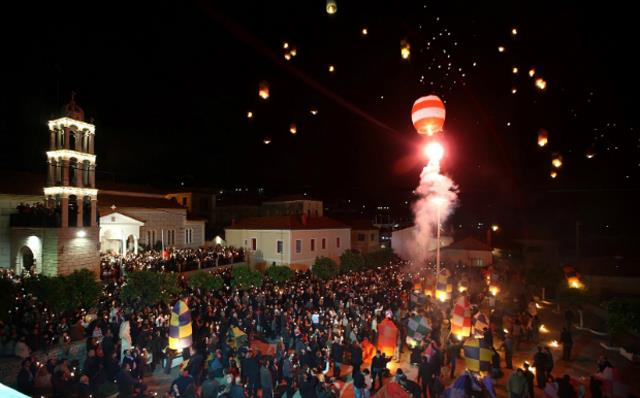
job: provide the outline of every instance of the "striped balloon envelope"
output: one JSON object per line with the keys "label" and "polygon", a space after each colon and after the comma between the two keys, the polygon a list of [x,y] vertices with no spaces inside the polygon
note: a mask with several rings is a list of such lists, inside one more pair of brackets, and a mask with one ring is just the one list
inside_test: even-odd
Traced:
{"label": "striped balloon envelope", "polygon": [[412,121],[414,126],[418,133],[431,136],[442,131],[445,119],[445,108],[444,104],[440,98],[434,95],[429,95],[415,100],[412,110]]}
{"label": "striped balloon envelope", "polygon": [[191,314],[189,308],[185,302],[180,299],[173,307],[171,315],[169,331],[169,348],[179,351],[192,345],[192,329]]}

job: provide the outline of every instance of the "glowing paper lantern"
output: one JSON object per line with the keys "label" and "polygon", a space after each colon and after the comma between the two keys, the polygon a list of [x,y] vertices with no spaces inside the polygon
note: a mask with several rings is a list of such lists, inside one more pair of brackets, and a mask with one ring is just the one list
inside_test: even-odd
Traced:
{"label": "glowing paper lantern", "polygon": [[552,158],[552,162],[551,162],[554,168],[558,169],[558,168],[562,167],[563,163],[563,159],[561,155],[555,152]]}
{"label": "glowing paper lantern", "polygon": [[446,113],[444,104],[440,98],[434,95],[431,95],[422,97],[415,101],[412,110],[412,122],[418,133],[431,136],[432,135],[442,131],[445,119]]}
{"label": "glowing paper lantern", "polygon": [[412,341],[416,343],[412,345],[415,345],[421,342],[428,336],[431,331],[427,318],[420,316],[416,316],[409,318],[407,325],[407,341]]}
{"label": "glowing paper lantern", "polygon": [[264,81],[263,81],[259,83],[259,89],[258,93],[260,98],[266,100],[268,99],[270,95],[269,86],[268,82]]}
{"label": "glowing paper lantern", "polygon": [[192,346],[192,333],[191,314],[187,305],[184,301],[180,300],[173,307],[170,320],[169,335],[169,348],[180,351],[185,348]]}
{"label": "glowing paper lantern", "polygon": [[441,271],[440,275],[438,275],[436,285],[436,296],[435,294],[436,299],[442,302],[446,301],[450,298],[450,294],[452,291],[452,286],[449,281],[450,273],[446,268]]}
{"label": "glowing paper lantern", "polygon": [[490,324],[489,318],[485,313],[479,312],[473,316],[472,321],[473,333],[475,337],[483,337],[484,328],[489,328]]}
{"label": "glowing paper lantern", "polygon": [[248,119],[252,119],[254,115],[252,111],[248,111],[247,113],[247,117]]}
{"label": "glowing paper lantern", "polygon": [[337,11],[337,4],[335,0],[327,0],[326,3],[326,10],[327,14],[332,15],[336,13]]}
{"label": "glowing paper lantern", "polygon": [[546,89],[547,83],[544,79],[540,78],[537,78],[535,81],[535,86],[541,91]]}
{"label": "glowing paper lantern", "polygon": [[537,137],[537,143],[539,147],[543,147],[547,145],[548,143],[548,133],[546,130],[542,129],[540,130],[539,131]]}
{"label": "glowing paper lantern", "polygon": [[263,143],[266,145],[269,145],[271,143],[271,139],[270,137],[266,137],[263,139]]}
{"label": "glowing paper lantern", "polygon": [[587,159],[591,159],[595,157],[596,154],[594,149],[593,148],[589,148],[586,153],[586,155]]}
{"label": "glowing paper lantern", "polygon": [[493,352],[483,339],[475,338],[467,340],[464,344],[463,348],[465,360],[466,369],[477,372],[486,371],[491,371],[491,360]]}
{"label": "glowing paper lantern", "polygon": [[553,169],[550,173],[550,177],[553,179],[555,179],[557,176],[558,175],[556,171],[554,170]]}
{"label": "glowing paper lantern", "polygon": [[405,40],[401,40],[400,47],[401,55],[402,59],[407,60],[409,59],[410,55],[410,44]]}
{"label": "glowing paper lantern", "polygon": [[463,295],[456,300],[453,310],[451,321],[451,333],[459,337],[468,337],[471,333],[471,309],[469,300],[467,296]]}
{"label": "glowing paper lantern", "polygon": [[295,135],[297,132],[297,128],[296,123],[292,122],[290,125],[289,132],[293,135]]}
{"label": "glowing paper lantern", "polygon": [[398,330],[395,324],[390,319],[386,318],[377,326],[378,336],[377,349],[386,354],[387,357],[391,357],[393,356],[396,345]]}

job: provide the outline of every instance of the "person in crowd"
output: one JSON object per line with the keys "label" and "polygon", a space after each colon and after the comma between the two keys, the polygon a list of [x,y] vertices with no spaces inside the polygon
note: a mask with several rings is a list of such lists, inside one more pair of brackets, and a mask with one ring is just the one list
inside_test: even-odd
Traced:
{"label": "person in crowd", "polygon": [[527,381],[525,377],[521,368],[517,368],[514,372],[513,371],[507,380],[506,387],[508,398],[524,398],[526,393],[528,392]]}
{"label": "person in crowd", "polygon": [[31,358],[27,358],[23,359],[20,370],[17,377],[17,390],[27,395],[32,395],[34,390],[34,376],[32,372],[31,365]]}
{"label": "person in crowd", "polygon": [[184,368],[180,372],[180,374],[172,383],[170,387],[170,391],[173,395],[177,397],[181,397],[186,394],[190,386],[195,386],[195,382],[193,377],[189,373],[188,369]]}
{"label": "person in crowd", "polygon": [[573,343],[572,335],[570,331],[566,326],[562,330],[560,337],[560,342],[563,347],[563,360],[567,361],[571,361],[571,354]]}
{"label": "person in crowd", "polygon": [[547,373],[548,361],[546,357],[546,353],[543,351],[542,347],[538,346],[537,351],[534,355],[533,360],[533,366],[536,370],[536,383],[539,388],[544,389],[548,375]]}
{"label": "person in crowd", "polygon": [[533,373],[530,369],[530,367],[529,363],[525,362],[523,366],[524,368],[523,374],[526,380],[527,386],[527,397],[534,397],[534,377],[535,377]]}

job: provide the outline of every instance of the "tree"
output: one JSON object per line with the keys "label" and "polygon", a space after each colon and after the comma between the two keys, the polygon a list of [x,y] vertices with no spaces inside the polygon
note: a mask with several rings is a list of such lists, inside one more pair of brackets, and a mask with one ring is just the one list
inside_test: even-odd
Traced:
{"label": "tree", "polygon": [[222,278],[218,275],[213,275],[207,272],[203,271],[197,271],[189,277],[188,281],[188,285],[192,288],[197,289],[201,289],[207,291],[219,290],[224,286],[224,282]]}
{"label": "tree", "polygon": [[287,266],[275,266],[273,265],[266,270],[266,275],[272,280],[279,283],[288,281],[292,279],[295,274],[293,270]]}
{"label": "tree", "polygon": [[545,290],[555,287],[564,280],[562,270],[558,267],[537,264],[533,266],[529,266],[524,269],[523,275],[526,282],[537,289],[545,288]]}
{"label": "tree", "polygon": [[333,260],[327,257],[318,257],[315,261],[312,268],[312,273],[317,277],[321,279],[326,280],[333,278],[338,275],[338,267],[337,263]]}
{"label": "tree", "polygon": [[248,266],[241,266],[233,268],[232,273],[232,285],[240,289],[246,289],[254,286],[259,287],[262,285],[263,279],[262,274],[256,271],[252,271]]}
{"label": "tree", "polygon": [[609,335],[612,340],[626,329],[635,332],[640,332],[640,299],[623,299],[619,298],[606,302],[604,305],[607,311],[607,326]]}
{"label": "tree", "polygon": [[94,306],[98,301],[102,291],[102,288],[100,284],[96,279],[96,275],[92,272],[86,269],[77,270],[63,278],[63,285],[65,286],[66,306],[65,310],[69,310],[70,311],[77,308],[85,308],[87,309]]}
{"label": "tree", "polygon": [[37,300],[45,305],[48,310],[55,314],[60,314],[69,308],[68,304],[66,288],[62,277],[50,277],[42,275],[38,275],[24,280],[23,285],[26,294],[30,294],[38,299]]}
{"label": "tree", "polygon": [[364,268],[365,264],[365,259],[360,253],[355,251],[347,250],[340,257],[340,271],[344,273],[354,271],[359,271]]}
{"label": "tree", "polygon": [[9,320],[9,312],[14,306],[15,296],[17,289],[15,284],[11,280],[3,278],[0,278],[0,320],[5,321]]}
{"label": "tree", "polygon": [[131,303],[136,302],[146,306],[152,306],[161,303],[167,303],[171,301],[173,296],[177,295],[180,290],[178,285],[177,274],[169,273],[162,273],[151,271],[140,271],[127,274],[126,283],[123,288],[120,296],[123,300]]}
{"label": "tree", "polygon": [[384,249],[368,253],[364,256],[365,264],[366,268],[371,269],[385,265],[386,265],[393,260],[393,253],[391,249]]}

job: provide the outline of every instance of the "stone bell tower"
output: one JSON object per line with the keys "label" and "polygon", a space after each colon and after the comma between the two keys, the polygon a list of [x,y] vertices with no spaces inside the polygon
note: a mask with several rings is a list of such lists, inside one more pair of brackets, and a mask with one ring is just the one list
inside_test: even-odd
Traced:
{"label": "stone bell tower", "polygon": [[[89,268],[97,272],[99,267],[98,236],[97,191],[95,181],[96,156],[94,150],[95,128],[93,124],[85,122],[85,114],[75,101],[75,93],[72,93],[70,102],[63,108],[63,116],[48,122],[50,141],[49,149],[46,154],[48,162],[47,182],[44,191],[46,205],[57,215],[57,239],[56,274],[65,274],[80,268]],[[48,267],[44,258],[44,268]]]}

